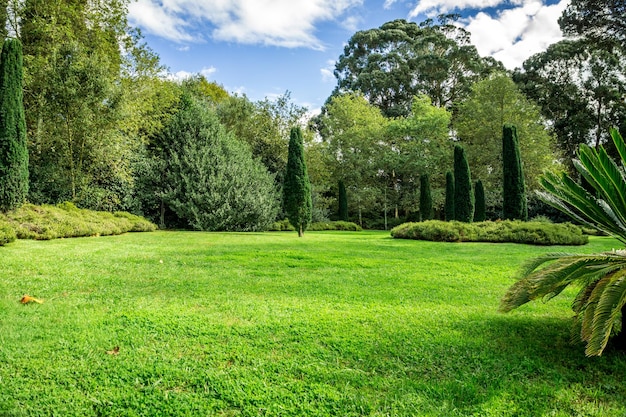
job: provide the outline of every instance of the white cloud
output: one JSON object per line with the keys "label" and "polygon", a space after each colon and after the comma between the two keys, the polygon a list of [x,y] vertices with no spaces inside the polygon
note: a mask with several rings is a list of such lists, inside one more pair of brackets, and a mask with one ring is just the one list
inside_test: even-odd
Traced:
{"label": "white cloud", "polygon": [[316,24],[320,22],[340,19],[348,9],[363,4],[363,0],[139,0],[129,6],[129,19],[132,24],[142,27],[145,31],[177,42],[201,41],[207,34],[200,34],[203,24],[209,23],[214,27],[210,35],[213,39],[249,44],[260,44],[287,47],[305,47],[322,50],[324,46],[314,33]]}
{"label": "white cloud", "polygon": [[217,68],[210,66],[212,67],[206,67],[202,69],[198,72],[191,72],[183,70],[172,73],[168,72],[164,74],[164,78],[174,81],[179,82],[183,81],[186,79],[190,78],[199,74],[203,76],[208,80],[213,73],[217,72]]}
{"label": "white cloud", "polygon": [[320,69],[320,71],[322,78],[323,83],[327,83],[335,80],[334,71],[336,63],[336,61],[332,60],[328,60],[325,67]]}
{"label": "white cloud", "polygon": [[562,0],[557,4],[546,6],[539,0],[525,1],[521,7],[505,10],[493,17],[481,12],[470,18],[466,28],[472,35],[472,41],[482,56],[492,56],[501,61],[509,69],[520,67],[524,60],[536,53],[543,51],[550,45],[562,39],[562,35],[558,24],[558,19],[570,0]]}
{"label": "white cloud", "polygon": [[383,7],[385,9],[389,9],[397,0],[385,0]]}
{"label": "white cloud", "polygon": [[217,69],[215,67],[211,66],[212,67],[203,68],[200,72],[201,75],[208,79],[210,78],[210,76],[216,72],[217,72]]}
{"label": "white cloud", "polygon": [[[425,14],[432,16],[457,10],[470,9],[482,9],[490,7],[495,7],[507,2],[507,0],[420,0],[412,10],[409,15],[410,18],[415,17],[421,14]],[[396,1],[394,0],[388,0],[384,3],[386,7]],[[519,3],[519,0],[515,0],[511,3]]]}

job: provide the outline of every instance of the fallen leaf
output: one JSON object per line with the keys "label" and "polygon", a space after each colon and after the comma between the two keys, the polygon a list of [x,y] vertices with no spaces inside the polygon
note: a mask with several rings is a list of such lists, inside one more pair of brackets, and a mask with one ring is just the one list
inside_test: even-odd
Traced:
{"label": "fallen leaf", "polygon": [[40,304],[44,303],[42,302],[44,301],[30,296],[29,295],[25,295],[21,298],[20,302],[23,304],[31,303],[34,302]]}
{"label": "fallen leaf", "polygon": [[109,355],[118,355],[119,353],[119,346],[116,346],[111,350],[105,352]]}

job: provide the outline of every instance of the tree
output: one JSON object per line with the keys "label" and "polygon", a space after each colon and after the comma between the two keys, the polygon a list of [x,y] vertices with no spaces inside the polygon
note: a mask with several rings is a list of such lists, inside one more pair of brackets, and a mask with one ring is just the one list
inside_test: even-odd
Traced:
{"label": "tree", "polygon": [[503,219],[517,219],[526,221],[528,216],[525,186],[523,170],[519,147],[517,128],[513,125],[503,125],[503,155],[502,159],[503,163]]}
{"label": "tree", "polygon": [[474,209],[474,195],[472,191],[470,170],[463,147],[457,144],[454,149],[454,203],[455,213],[454,218],[458,221],[470,223],[473,219]]}
{"label": "tree", "polygon": [[614,47],[623,48],[626,43],[626,5],[623,0],[572,0],[564,11],[559,21],[559,25],[566,36],[583,36],[595,44],[600,45],[605,49],[611,49]]}
{"label": "tree", "polygon": [[559,155],[555,153],[555,142],[546,127],[546,123],[538,106],[530,101],[522,94],[508,75],[500,73],[492,75],[474,85],[470,97],[459,106],[452,125],[467,153],[467,158],[473,175],[482,181],[486,190],[486,204],[490,207],[500,207],[502,203],[503,172],[502,167],[502,126],[507,123],[516,125],[519,133],[520,140],[519,144],[521,152],[526,184],[531,191],[539,188],[538,178],[544,170],[552,168]]}
{"label": "tree", "polygon": [[197,230],[224,231],[249,231],[266,230],[275,219],[278,209],[278,197],[272,177],[259,161],[255,160],[245,145],[226,132],[215,113],[198,100],[187,94],[182,97],[180,108],[158,135],[158,141],[166,145],[164,164],[156,166],[165,170],[164,188],[161,192],[166,203],[187,225]]}
{"label": "tree", "polygon": [[28,153],[26,139],[25,117],[23,103],[23,94],[22,79],[23,75],[22,62],[22,50],[21,43],[15,39],[6,39],[3,44],[0,59],[0,211],[5,212],[19,207],[25,200],[28,190]]}
{"label": "tree", "polygon": [[432,200],[430,183],[428,174],[424,174],[420,176],[420,217],[422,221],[431,220],[434,214],[433,211],[433,204]]}
{"label": "tree", "polygon": [[[604,50],[584,39],[566,39],[550,46],[543,52],[532,56],[523,63],[523,71],[518,71],[514,76],[516,82],[526,96],[538,103],[544,116],[548,121],[567,164],[576,156],[576,151],[581,143],[592,144],[596,147],[604,143],[611,143],[608,133],[610,126],[621,126],[626,120],[626,103],[622,100],[623,91],[626,91],[626,81],[623,76],[626,71],[626,58],[623,52],[616,49],[612,51]],[[574,166],[568,165],[569,172],[574,173]]]}
{"label": "tree", "polygon": [[429,19],[421,25],[403,20],[395,20],[384,24],[379,28],[357,32],[351,37],[338,60],[334,73],[338,81],[335,95],[350,91],[359,91],[387,117],[406,116],[409,112],[414,95],[424,94],[432,98],[435,105],[439,107],[449,107],[454,103],[460,101],[469,91],[469,86],[485,73],[493,62],[481,59],[469,40],[469,33],[450,22],[456,17],[448,15],[443,17],[437,26]]}
{"label": "tree", "polygon": [[477,180],[475,184],[474,190],[475,196],[475,203],[474,222],[481,222],[486,220],[486,211],[485,194],[483,185],[481,180]]}
{"label": "tree", "polygon": [[346,190],[345,186],[343,181],[339,181],[338,186],[338,205],[339,209],[338,211],[339,219],[343,221],[348,221],[348,202]]}
{"label": "tree", "polygon": [[450,221],[455,220],[455,214],[454,201],[455,197],[454,188],[454,174],[449,170],[446,174],[446,182],[445,205],[444,209],[445,215],[445,220]]}
{"label": "tree", "polygon": [[[530,261],[522,268],[518,281],[510,287],[501,302],[501,311],[507,312],[535,299],[547,300],[557,296],[570,285],[580,286],[580,290],[574,299],[572,307],[580,323],[580,339],[587,344],[585,352],[588,356],[601,355],[606,347],[609,339],[618,331],[615,344],[623,350],[626,346],[626,250],[615,250],[611,252],[588,255],[549,254]],[[589,185],[591,192],[578,184],[567,174],[546,173],[541,182],[546,191],[540,193],[540,197],[547,203],[569,215],[575,220],[588,226],[607,233],[626,245],[626,180],[621,172],[626,160],[626,145],[616,129],[612,129],[611,134],[613,142],[620,156],[621,167],[610,158],[603,146],[595,149],[583,144],[580,148],[574,166]]]}
{"label": "tree", "polygon": [[312,208],[311,193],[311,189],[304,156],[304,149],[301,129],[298,126],[291,129],[289,145],[287,166],[285,176],[284,191],[284,204],[286,213],[291,224],[295,227],[298,232],[298,236],[302,237],[311,220]]}

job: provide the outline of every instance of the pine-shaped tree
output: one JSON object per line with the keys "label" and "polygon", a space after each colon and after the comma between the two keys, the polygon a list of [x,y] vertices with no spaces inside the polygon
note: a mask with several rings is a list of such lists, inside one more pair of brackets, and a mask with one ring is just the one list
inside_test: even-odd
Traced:
{"label": "pine-shaped tree", "polygon": [[311,221],[312,211],[312,205],[311,188],[304,157],[304,149],[301,129],[298,126],[291,129],[290,136],[287,165],[284,184],[284,204],[287,215],[290,222],[296,229],[301,238]]}
{"label": "pine-shaped tree", "polygon": [[517,219],[526,221],[528,217],[524,178],[519,146],[517,131],[515,125],[504,125],[503,130],[503,143],[502,147],[503,157],[503,219]]}
{"label": "pine-shaped tree", "polygon": [[339,209],[338,211],[339,219],[343,221],[348,221],[348,207],[347,194],[344,182],[339,180],[338,187],[339,191],[338,198],[338,203]]}
{"label": "pine-shaped tree", "polygon": [[444,209],[445,213],[445,221],[451,221],[455,219],[454,198],[454,175],[450,170],[446,174],[446,184],[445,205]]}
{"label": "pine-shaped tree", "polygon": [[464,148],[457,144],[454,149],[454,197],[455,220],[469,223],[473,220],[474,208],[474,195],[472,191],[470,170],[465,153]]}
{"label": "pine-shaped tree", "polygon": [[431,220],[433,217],[433,205],[432,200],[430,183],[428,174],[424,174],[420,176],[420,217],[422,221]]}
{"label": "pine-shaped tree", "polygon": [[0,57],[0,211],[6,212],[18,207],[25,201],[28,190],[28,154],[26,140],[26,130],[23,100],[23,78],[22,47],[20,41],[16,39],[6,39],[3,45]]}
{"label": "pine-shaped tree", "polygon": [[486,206],[484,189],[483,184],[481,180],[476,180],[474,191],[475,195],[475,205],[474,222],[481,222],[486,220]]}

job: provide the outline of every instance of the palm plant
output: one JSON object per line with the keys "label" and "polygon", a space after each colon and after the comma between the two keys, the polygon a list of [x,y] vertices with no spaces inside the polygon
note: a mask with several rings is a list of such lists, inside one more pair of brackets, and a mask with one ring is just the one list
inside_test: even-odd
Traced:
{"label": "palm plant", "polygon": [[[613,252],[587,255],[573,254],[549,254],[527,262],[522,268],[518,281],[510,287],[501,302],[500,310],[507,312],[535,299],[550,299],[558,295],[571,284],[581,286],[573,302],[572,307],[581,324],[580,337],[586,344],[586,356],[601,355],[611,337],[616,335],[618,347],[626,347],[626,318],[626,250],[618,250]],[[594,191],[589,191],[574,181],[566,174],[547,173],[539,180],[545,191],[538,193],[541,200],[566,213],[580,223],[607,233],[626,245],[626,146],[622,137],[616,129],[611,129],[611,136],[621,159],[620,165],[609,157],[604,148],[595,149],[582,144],[573,165]]]}

